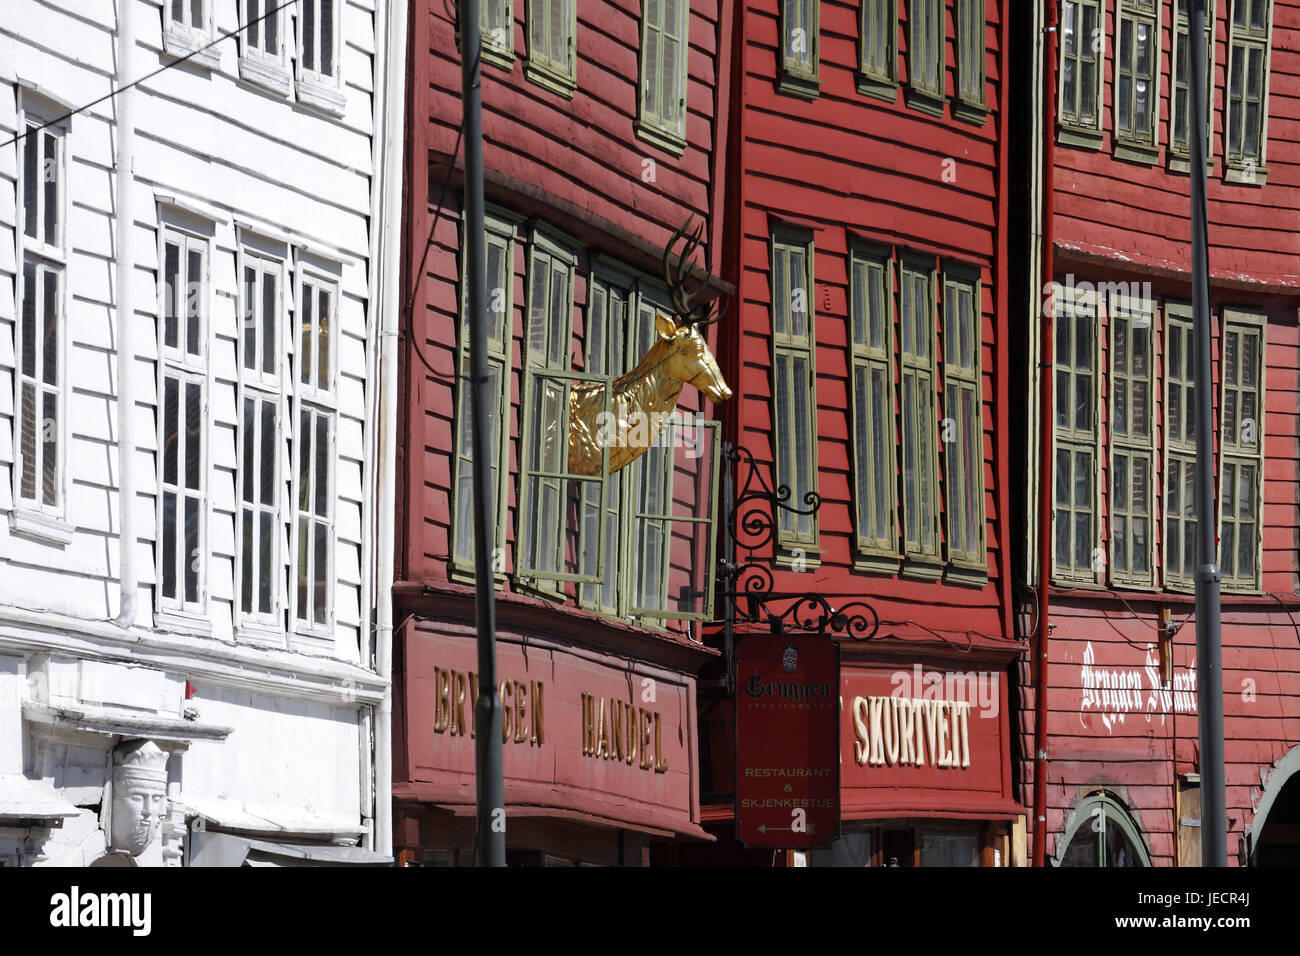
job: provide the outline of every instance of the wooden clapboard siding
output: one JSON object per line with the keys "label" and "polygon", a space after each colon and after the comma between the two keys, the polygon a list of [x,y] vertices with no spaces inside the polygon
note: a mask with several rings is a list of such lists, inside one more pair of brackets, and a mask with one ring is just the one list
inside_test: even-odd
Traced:
{"label": "wooden clapboard siding", "polygon": [[[595,253],[658,279],[659,266],[644,250],[662,246],[689,215],[705,223],[705,241],[695,259],[718,273],[718,253],[710,239],[718,225],[714,209],[717,90],[730,40],[719,51],[719,20],[733,0],[695,0],[690,4],[686,136],[680,156],[636,135],[642,4],[637,0],[583,0],[577,6],[577,86],[570,100],[527,78],[527,2],[513,3],[515,60],[509,70],[485,61],[482,68],[484,155],[488,201],[523,218],[512,248],[508,359],[510,391],[504,587],[497,594],[501,601],[536,601],[515,580],[519,509],[520,427],[528,299],[527,279],[532,222],[539,222],[572,236],[577,260],[574,277],[570,366],[584,368],[586,310]],[[455,510],[454,489],[461,320],[461,175],[447,164],[460,164],[461,64],[450,7],[427,0],[413,7],[405,250],[407,295],[412,305],[402,359],[404,415],[400,424],[397,578],[437,590],[454,585],[449,570]],[[697,413],[704,410],[699,392],[686,386],[677,408]],[[575,585],[565,585],[562,607],[578,615]],[[670,555],[674,568],[689,566],[681,539]],[[679,640],[690,628],[670,622],[665,636]]]}
{"label": "wooden clapboard siding", "polygon": [[[174,195],[217,212],[207,253],[210,274],[206,443],[208,507],[206,528],[208,613],[216,640],[236,640],[238,295],[236,220],[264,224],[338,264],[335,333],[337,421],[334,449],[334,632],[329,642],[290,642],[298,650],[356,661],[370,613],[363,543],[373,523],[367,478],[374,468],[366,406],[376,321],[370,310],[374,117],[375,0],[339,3],[343,114],[334,117],[240,80],[236,40],[219,43],[217,68],[183,64],[137,86],[135,94],[135,325],[137,566],[140,578],[139,625],[154,625],[158,413],[159,208],[154,195]],[[102,619],[116,613],[120,506],[118,499],[113,177],[116,104],[110,99],[72,117],[66,141],[68,255],[65,317],[67,506],[73,542],[61,550],[9,534],[8,522],[0,522],[0,602],[29,606],[33,602],[77,616]],[[5,6],[0,26],[0,139],[15,131],[15,78],[38,78],[42,89],[59,100],[80,105],[109,90],[115,68],[116,14],[113,5],[36,1]],[[12,508],[16,150],[0,149],[0,509]],[[173,59],[162,48],[162,13],[157,0],[137,0],[135,66],[141,74]],[[289,449],[284,448],[280,497],[284,523],[278,577],[287,577],[293,504],[289,496]],[[238,28],[236,3],[214,3],[215,29],[222,34]],[[296,54],[296,11],[290,10],[281,25],[292,71]],[[288,255],[284,282],[291,348],[295,253]]]}
{"label": "wooden clapboard siding", "polygon": [[[812,100],[779,93],[779,4],[774,0],[753,0],[744,9],[743,63],[737,84],[742,100],[738,166],[743,204],[734,223],[740,312],[734,348],[738,358],[736,434],[769,476],[772,463],[771,326],[770,243],[774,221],[813,229],[815,281],[812,293],[816,346],[817,490],[824,498],[818,520],[822,565],[811,573],[777,572],[776,589],[867,597],[882,619],[881,635],[938,631],[929,640],[963,639],[972,632],[1009,645],[1011,622],[1004,619],[1004,512],[1008,410],[999,397],[1000,347],[1007,324],[997,311],[1004,264],[996,258],[1000,228],[998,151],[1003,91],[1000,49],[1002,3],[986,3],[986,101],[990,109],[981,126],[953,118],[947,106],[940,118],[904,106],[902,87],[892,105],[856,91],[860,4],[840,0],[822,0],[820,7],[820,93]],[[988,583],[980,587],[853,569],[855,511],[849,379],[849,252],[855,238],[971,265],[979,272],[985,529]],[[945,84],[950,97],[955,85],[955,7],[947,5]],[[905,81],[908,32],[906,6],[899,5],[899,74]],[[935,409],[943,414],[941,371],[936,377]],[[946,464],[939,449],[940,506]]]}

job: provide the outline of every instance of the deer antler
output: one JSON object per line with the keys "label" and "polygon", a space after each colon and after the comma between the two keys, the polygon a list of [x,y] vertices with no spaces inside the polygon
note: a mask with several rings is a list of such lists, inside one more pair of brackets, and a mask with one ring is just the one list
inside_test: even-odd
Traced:
{"label": "deer antler", "polygon": [[[663,256],[663,267],[665,281],[669,288],[670,300],[676,316],[682,322],[694,325],[699,328],[718,322],[726,313],[726,305],[709,317],[710,307],[704,306],[704,312],[700,312],[702,305],[695,301],[706,287],[713,274],[708,274],[704,283],[688,295],[685,286],[691,270],[690,258],[702,243],[704,223],[700,223],[694,230],[689,230],[694,217],[688,217],[684,224],[675,231],[665,248]],[[685,241],[678,255],[675,267],[669,264],[673,246],[684,237]]]}

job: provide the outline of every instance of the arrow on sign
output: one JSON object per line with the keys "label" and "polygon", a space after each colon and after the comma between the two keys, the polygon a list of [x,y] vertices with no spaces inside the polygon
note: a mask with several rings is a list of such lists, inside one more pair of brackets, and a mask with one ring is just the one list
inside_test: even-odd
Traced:
{"label": "arrow on sign", "polygon": [[[772,827],[764,825],[759,825],[758,831],[764,834],[769,831],[778,832],[795,832],[793,827]],[[815,833],[815,824],[810,824],[804,829],[807,833],[811,834]]]}

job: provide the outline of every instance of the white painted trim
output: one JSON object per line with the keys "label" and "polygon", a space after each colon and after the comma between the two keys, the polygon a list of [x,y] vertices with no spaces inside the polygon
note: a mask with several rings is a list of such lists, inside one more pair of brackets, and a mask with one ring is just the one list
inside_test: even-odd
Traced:
{"label": "white painted trim", "polygon": [[363,667],[332,658],[196,638],[192,635],[138,627],[120,628],[109,621],[80,619],[55,612],[0,606],[0,651],[7,653],[50,652],[93,660],[117,661],[153,667],[185,675],[190,679],[339,704],[379,704],[391,681]]}
{"label": "white painted trim", "polygon": [[187,196],[163,192],[156,187],[153,191],[156,204],[185,212],[217,225],[229,225],[231,220],[229,214],[221,211],[203,201]]}

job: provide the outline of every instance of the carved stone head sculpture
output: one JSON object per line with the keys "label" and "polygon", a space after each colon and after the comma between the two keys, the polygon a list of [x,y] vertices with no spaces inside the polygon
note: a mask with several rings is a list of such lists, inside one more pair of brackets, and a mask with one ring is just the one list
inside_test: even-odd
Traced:
{"label": "carved stone head sculpture", "polygon": [[131,740],[121,744],[113,751],[110,849],[127,852],[134,857],[140,855],[155,839],[165,810],[168,754],[148,740]]}

